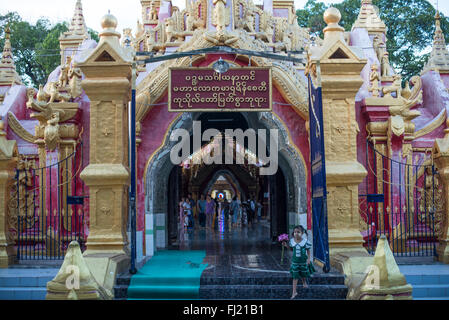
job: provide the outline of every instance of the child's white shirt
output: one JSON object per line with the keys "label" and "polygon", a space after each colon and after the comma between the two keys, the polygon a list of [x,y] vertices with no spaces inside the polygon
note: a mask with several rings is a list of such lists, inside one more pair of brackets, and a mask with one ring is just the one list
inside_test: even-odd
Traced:
{"label": "child's white shirt", "polygon": [[307,241],[307,237],[304,236],[301,241],[302,242],[297,243],[294,238],[291,238],[290,241],[290,245],[293,249],[293,247],[297,247],[295,251],[296,252],[296,256],[299,257],[301,256],[301,252],[300,247],[302,247],[306,245]]}

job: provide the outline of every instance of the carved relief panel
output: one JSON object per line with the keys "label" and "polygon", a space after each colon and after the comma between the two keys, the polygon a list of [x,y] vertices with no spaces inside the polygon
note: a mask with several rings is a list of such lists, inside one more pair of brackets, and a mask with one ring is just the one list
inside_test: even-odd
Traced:
{"label": "carved relief panel", "polygon": [[113,215],[116,210],[117,204],[116,195],[113,189],[104,189],[96,192],[96,222],[97,228],[102,229],[109,229],[113,228],[116,224],[115,218]]}

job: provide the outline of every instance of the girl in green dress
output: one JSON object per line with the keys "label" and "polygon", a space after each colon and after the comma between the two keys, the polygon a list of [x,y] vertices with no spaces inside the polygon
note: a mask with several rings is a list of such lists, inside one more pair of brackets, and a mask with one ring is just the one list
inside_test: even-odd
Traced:
{"label": "girl in green dress", "polygon": [[[307,231],[304,227],[300,226],[296,226],[293,231],[293,237],[290,241],[289,245],[293,250],[293,254],[291,262],[290,272],[292,276],[293,280],[293,287],[291,300],[297,296],[297,292],[296,287],[300,278],[302,279],[303,287],[306,288],[308,287],[307,283],[307,279],[315,272],[313,265],[311,262],[311,257],[310,248],[312,247],[311,243],[307,239]],[[283,245],[288,248],[289,247],[286,242],[283,242]]]}

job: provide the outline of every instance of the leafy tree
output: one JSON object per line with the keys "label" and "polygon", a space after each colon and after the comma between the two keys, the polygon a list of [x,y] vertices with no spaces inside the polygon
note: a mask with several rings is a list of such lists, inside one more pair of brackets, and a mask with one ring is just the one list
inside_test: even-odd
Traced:
{"label": "leafy tree", "polygon": [[[52,25],[47,19],[43,18],[39,19],[34,25],[22,20],[20,16],[14,11],[0,17],[0,50],[3,48],[5,35],[4,30],[8,24],[11,30],[11,43],[17,71],[22,77],[25,84],[29,86],[37,87],[41,84],[45,84],[49,75],[60,63],[60,53],[59,38],[62,33],[68,31],[68,23],[59,23]],[[98,33],[91,29],[87,29],[92,39],[99,41]]]}
{"label": "leafy tree", "polygon": [[2,23],[1,30],[1,38],[0,45],[2,49],[4,45],[4,30],[7,24],[11,30],[11,44],[17,70],[27,85],[32,84],[36,86],[41,83],[44,83],[46,78],[46,73],[43,67],[37,59],[36,45],[43,42],[50,27],[49,21],[44,19],[39,19],[34,26],[22,20],[18,14],[12,13],[14,14],[8,14],[12,19],[5,18],[1,19]]}
{"label": "leafy tree", "polygon": [[298,22],[299,26],[310,29],[311,34],[323,36],[322,30],[326,27],[326,25],[323,19],[323,15],[325,11],[328,7],[324,3],[313,0],[308,0],[303,9],[296,10],[296,14],[298,18]]}
{"label": "leafy tree", "polygon": [[92,40],[95,40],[98,44],[99,40],[99,36],[98,32],[90,28],[88,28],[88,32]]}
{"label": "leafy tree", "polygon": [[42,67],[47,77],[60,63],[61,59],[60,55],[59,40],[60,35],[64,32],[68,31],[68,25],[65,21],[64,23],[59,23],[54,26],[47,33],[44,40],[41,42],[36,44],[36,51],[37,55],[36,60]]}
{"label": "leafy tree", "polygon": [[[395,70],[401,74],[405,80],[420,73],[429,56],[425,51],[429,51],[433,41],[433,36],[435,29],[435,22],[434,17],[436,12],[432,5],[426,0],[373,0],[373,4],[379,8],[380,17],[385,23],[387,27],[387,46],[390,56],[390,61]],[[319,34],[322,38],[323,34],[322,31],[325,26],[323,19],[324,11],[329,7],[324,4],[315,0],[309,0],[306,4],[304,8],[297,11],[298,21],[301,26],[310,28],[313,34]],[[344,27],[346,31],[350,31],[358,16],[361,5],[359,0],[346,0],[340,3],[331,5],[340,10],[342,17],[340,25]],[[441,26],[444,34],[449,34],[449,19],[440,13],[441,17]]]}

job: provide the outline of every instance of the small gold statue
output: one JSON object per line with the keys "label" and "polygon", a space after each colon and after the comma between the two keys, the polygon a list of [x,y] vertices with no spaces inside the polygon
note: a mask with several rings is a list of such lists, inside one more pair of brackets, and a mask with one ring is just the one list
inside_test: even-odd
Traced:
{"label": "small gold statue", "polygon": [[173,18],[170,17],[170,18],[165,19],[165,26],[166,42],[171,42],[173,37],[175,36],[174,23]]}
{"label": "small gold statue", "polygon": [[380,78],[378,71],[378,65],[374,64],[371,67],[370,79],[370,83],[371,85],[368,91],[371,92],[373,97],[379,97],[380,88],[379,84]]}
{"label": "small gold statue", "polygon": [[382,88],[382,92],[384,95],[384,96],[388,94],[390,97],[394,97],[392,95],[393,92],[396,93],[396,97],[394,98],[402,98],[401,92],[402,90],[402,79],[401,75],[397,74],[396,73],[393,77],[393,83],[391,86],[383,87]]}
{"label": "small gold statue", "polygon": [[381,73],[382,77],[388,77],[390,72],[389,71],[390,67],[389,60],[389,56],[388,52],[384,52],[381,61]]}
{"label": "small gold statue", "polygon": [[214,8],[213,12],[214,22],[216,26],[217,31],[223,31],[225,28],[229,23],[228,21],[230,17],[227,17],[226,6],[226,0],[213,0]]}
{"label": "small gold statue", "polygon": [[148,12],[148,17],[150,21],[157,21],[158,19],[158,13],[155,2],[156,1],[152,0],[150,4],[149,13]]}
{"label": "small gold statue", "polygon": [[59,123],[60,119],[59,112],[53,112],[50,119],[47,121],[47,125],[45,126],[44,135],[44,140],[46,145],[50,151],[51,151],[55,150],[58,146],[60,141],[59,128]]}
{"label": "small gold statue", "polygon": [[67,57],[66,59],[66,63],[65,64],[61,66],[61,72],[58,80],[58,85],[60,88],[64,88],[68,85],[69,79],[69,75],[68,75],[71,65],[71,57]]}

